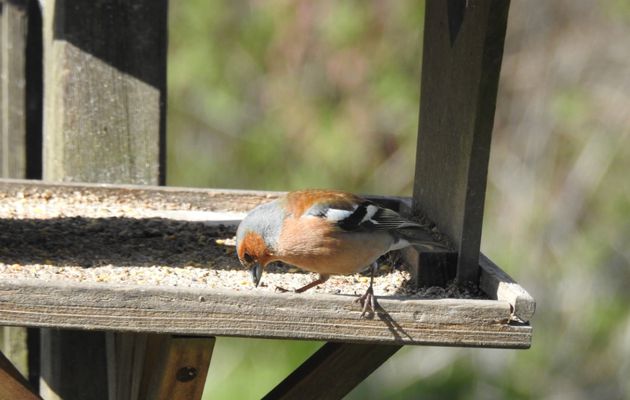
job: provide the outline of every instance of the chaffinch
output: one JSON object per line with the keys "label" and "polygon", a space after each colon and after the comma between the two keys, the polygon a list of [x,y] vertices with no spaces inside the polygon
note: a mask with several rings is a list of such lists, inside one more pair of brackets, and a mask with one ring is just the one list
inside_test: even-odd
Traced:
{"label": "chaffinch", "polygon": [[236,238],[237,255],[242,265],[250,269],[254,284],[258,286],[264,269],[270,262],[279,261],[319,274],[320,278],[294,291],[299,293],[325,282],[332,274],[350,274],[358,272],[372,265],[372,274],[369,289],[358,300],[363,307],[361,316],[365,315],[369,307],[374,312],[375,302],[372,285],[376,259],[385,253],[412,245],[420,246],[426,250],[446,247],[435,240],[425,226],[405,219],[392,210],[378,206],[372,202],[350,193],[330,190],[303,190],[289,193],[271,202],[257,206],[243,219],[238,228]]}

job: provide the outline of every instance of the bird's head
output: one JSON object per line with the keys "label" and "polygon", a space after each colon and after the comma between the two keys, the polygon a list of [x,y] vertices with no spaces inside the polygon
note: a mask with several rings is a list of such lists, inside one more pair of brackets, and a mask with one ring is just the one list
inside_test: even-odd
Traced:
{"label": "bird's head", "polygon": [[265,266],[274,260],[274,255],[278,239],[284,218],[284,212],[276,201],[256,207],[248,214],[239,225],[236,237],[236,245],[237,255],[242,265],[250,270],[253,282],[257,286],[259,285],[263,272]]}

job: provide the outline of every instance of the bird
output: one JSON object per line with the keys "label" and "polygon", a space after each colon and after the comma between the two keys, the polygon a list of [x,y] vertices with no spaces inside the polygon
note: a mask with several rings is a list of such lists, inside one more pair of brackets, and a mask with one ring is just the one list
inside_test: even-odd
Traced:
{"label": "bird", "polygon": [[[250,270],[253,283],[258,288],[265,267],[273,262],[279,261],[320,275],[317,279],[293,291],[300,293],[323,283],[332,275],[345,275],[359,272],[371,266],[370,284],[365,294],[356,299],[362,306],[361,317],[375,312],[376,302],[373,290],[373,282],[377,259],[388,252],[413,245],[423,250],[444,249],[448,246],[435,239],[426,224],[420,224],[404,218],[396,212],[352,193],[337,190],[317,189],[291,191],[272,201],[257,206],[248,213],[238,226],[236,236],[236,253],[241,264]],[[283,288],[277,288],[282,291],[289,291]]]}

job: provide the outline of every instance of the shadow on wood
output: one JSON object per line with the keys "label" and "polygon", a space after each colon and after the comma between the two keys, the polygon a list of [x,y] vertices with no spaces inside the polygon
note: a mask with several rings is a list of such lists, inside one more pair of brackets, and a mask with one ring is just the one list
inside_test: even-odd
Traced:
{"label": "shadow on wood", "polygon": [[107,364],[105,354],[106,343],[104,332],[50,329],[42,329],[41,346],[42,351],[40,393],[46,400],[59,399],[69,400],[76,399],[107,400],[108,396],[107,373],[106,375]]}

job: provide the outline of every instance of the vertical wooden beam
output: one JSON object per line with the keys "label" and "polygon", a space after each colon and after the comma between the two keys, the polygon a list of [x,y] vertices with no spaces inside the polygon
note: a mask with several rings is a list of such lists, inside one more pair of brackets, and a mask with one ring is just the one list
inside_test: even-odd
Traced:
{"label": "vertical wooden beam", "polygon": [[[41,172],[41,142],[36,139],[41,137],[41,67],[42,63],[41,44],[41,14],[36,0],[0,0],[0,177],[9,178],[41,178]],[[38,335],[37,329],[29,329],[18,327],[2,327],[0,334],[1,338],[0,348],[22,373],[30,378],[39,373],[38,361],[31,356],[39,354],[38,347],[29,346]],[[37,382],[33,378],[30,383]]]}
{"label": "vertical wooden beam", "polygon": [[159,400],[201,400],[214,346],[215,338],[211,337],[204,338],[198,337],[154,336],[149,338],[145,368],[145,373],[140,384],[140,399]]}
{"label": "vertical wooden beam", "polygon": [[28,383],[21,374],[4,355],[1,351],[0,353],[0,399],[10,399],[31,400],[40,399],[40,397],[36,395],[30,387]]}
{"label": "vertical wooden beam", "polygon": [[[414,188],[414,213],[424,213],[451,239],[458,252],[456,275],[459,284],[479,283],[479,253],[490,144],[509,5],[509,0],[426,0],[419,129]],[[435,282],[425,281],[419,284],[430,285]]]}
{"label": "vertical wooden beam", "polygon": [[[46,0],[44,8],[44,93],[43,179],[55,181],[77,181],[106,183],[163,184],[165,180],[165,136],[167,0],[135,0],[130,2],[110,0]],[[106,336],[104,332],[89,332],[42,330],[42,395],[47,399],[107,399],[132,389],[123,387],[120,371],[134,371],[134,357],[122,357],[120,346],[132,345],[133,351],[141,351],[141,340],[129,340],[130,336]],[[109,378],[118,380],[120,384],[109,388],[106,364],[113,368]],[[106,362],[108,353],[111,361]]]}
{"label": "vertical wooden beam", "polygon": [[107,380],[105,346],[105,338],[103,334],[78,331],[51,329],[41,329],[41,349],[42,353],[41,368],[40,395],[45,399],[84,399],[107,400]]}
{"label": "vertical wooden beam", "polygon": [[46,0],[44,34],[45,56],[44,159],[45,179],[71,181],[147,184],[162,184],[164,180],[164,149],[166,84],[167,0],[137,0],[128,2],[111,0]]}
{"label": "vertical wooden beam", "polygon": [[[109,400],[135,400],[139,399],[140,385],[139,383],[144,371],[147,354],[147,340],[150,335],[133,333],[122,333],[106,332],[107,358],[107,364],[109,395]],[[163,335],[151,335],[151,337],[163,337]]]}
{"label": "vertical wooden beam", "polygon": [[25,102],[26,134],[25,140],[26,150],[26,179],[42,179],[42,151],[43,107],[43,40],[42,11],[38,0],[27,0],[28,6],[28,21],[25,68],[26,80],[25,91],[26,98]]}
{"label": "vertical wooden beam", "polygon": [[26,1],[0,1],[0,176],[7,177],[23,177],[26,170],[26,146],[25,142],[26,134],[26,78],[25,74],[27,30],[28,22]]}
{"label": "vertical wooden beam", "polygon": [[336,343],[328,342],[264,397],[265,400],[285,399],[301,399],[341,399],[353,389],[403,346],[387,345]]}

